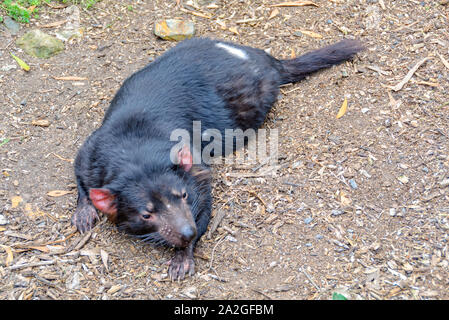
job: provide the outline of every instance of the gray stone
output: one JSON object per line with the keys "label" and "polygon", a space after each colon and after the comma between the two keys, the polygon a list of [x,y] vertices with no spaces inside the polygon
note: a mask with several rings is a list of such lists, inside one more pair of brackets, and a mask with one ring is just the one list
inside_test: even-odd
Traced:
{"label": "gray stone", "polygon": [[193,22],[185,20],[175,19],[168,19],[164,20],[155,22],[154,31],[155,35],[165,40],[169,40],[180,41],[186,39],[192,38],[195,33],[195,28]]}
{"label": "gray stone", "polygon": [[40,58],[49,58],[59,53],[64,50],[64,45],[62,41],[43,32],[37,29],[28,32],[16,41],[16,44],[21,48],[28,54]]}
{"label": "gray stone", "polygon": [[11,34],[12,35],[16,35],[19,33],[20,29],[20,24],[18,23],[8,16],[5,16],[3,22],[5,26],[9,31]]}
{"label": "gray stone", "polygon": [[7,225],[9,222],[5,216],[1,214],[0,215],[0,225]]}

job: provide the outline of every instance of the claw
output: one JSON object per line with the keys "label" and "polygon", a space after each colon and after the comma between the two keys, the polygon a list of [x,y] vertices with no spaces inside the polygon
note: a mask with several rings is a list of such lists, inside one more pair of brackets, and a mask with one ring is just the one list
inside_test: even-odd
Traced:
{"label": "claw", "polygon": [[99,219],[97,212],[94,206],[86,201],[80,201],[71,219],[72,224],[77,228],[80,233],[86,232],[92,229],[94,225]]}
{"label": "claw", "polygon": [[190,246],[184,249],[177,249],[173,258],[170,260],[168,273],[170,278],[172,281],[177,280],[179,281],[184,279],[186,275],[191,276],[195,273],[195,265],[192,250]]}

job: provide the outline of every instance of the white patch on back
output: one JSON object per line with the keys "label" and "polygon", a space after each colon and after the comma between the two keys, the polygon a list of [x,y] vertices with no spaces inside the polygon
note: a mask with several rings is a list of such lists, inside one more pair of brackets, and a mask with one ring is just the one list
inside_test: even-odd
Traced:
{"label": "white patch on back", "polygon": [[217,47],[225,49],[227,52],[234,56],[244,60],[248,60],[248,58],[249,58],[247,54],[244,50],[237,48],[231,46],[223,43],[217,43],[216,45]]}

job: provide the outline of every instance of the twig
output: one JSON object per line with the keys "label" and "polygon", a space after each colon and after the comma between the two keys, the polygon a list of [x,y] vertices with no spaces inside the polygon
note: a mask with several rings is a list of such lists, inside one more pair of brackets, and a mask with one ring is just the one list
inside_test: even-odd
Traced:
{"label": "twig", "polygon": [[44,261],[32,263],[26,263],[15,265],[6,268],[9,270],[14,270],[26,268],[31,267],[43,266],[50,265],[54,264],[56,262],[53,260],[47,260],[49,261]]}
{"label": "twig", "polygon": [[383,70],[376,66],[366,66],[366,68],[374,71],[382,75],[389,75],[389,73]]}
{"label": "twig", "polygon": [[192,11],[182,8],[180,8],[181,11],[186,13],[194,15],[200,17],[204,18],[211,19],[211,16],[198,12],[194,11]]}
{"label": "twig", "polygon": [[95,16],[94,16],[89,12],[88,11],[86,8],[83,8],[83,11],[92,19],[93,19],[96,24],[99,25],[101,24]]}
{"label": "twig", "polygon": [[214,257],[214,253],[218,245],[222,243],[226,238],[222,238],[222,239],[218,241],[216,245],[214,247],[211,253],[211,258],[209,264],[209,269],[212,269],[212,266]]}
{"label": "twig", "polygon": [[221,222],[225,216],[226,215],[226,211],[221,208],[220,208],[214,216],[211,222],[211,227],[207,235],[207,239],[210,239],[212,234],[213,234],[218,227]]}
{"label": "twig", "polygon": [[304,268],[299,268],[299,269],[308,279],[315,288],[319,291],[321,291],[321,288],[317,286],[317,285],[310,276],[305,270],[302,269]]}
{"label": "twig", "polygon": [[5,50],[12,44],[13,40],[9,41],[7,45],[2,49]]}
{"label": "twig", "polygon": [[437,54],[446,68],[449,69],[449,63],[442,55],[437,52]]}
{"label": "twig", "polygon": [[251,18],[247,19],[238,20],[234,23],[238,24],[242,24],[246,23],[257,22],[263,20],[263,18]]}
{"label": "twig", "polygon": [[74,250],[76,250],[75,251],[80,249],[87,243],[90,238],[92,234],[92,230],[90,230],[78,241],[71,245],[66,251],[66,253],[68,253]]}
{"label": "twig", "polygon": [[288,2],[283,2],[278,4],[270,5],[270,7],[290,7],[307,6],[313,6],[318,7],[320,6],[316,4],[311,1],[286,1]]}
{"label": "twig", "polygon": [[392,90],[397,91],[401,90],[406,83],[412,78],[413,74],[417,71],[419,67],[427,61],[431,59],[433,57],[426,57],[419,61],[407,74],[403,79],[403,80],[396,85],[397,86],[392,87]]}
{"label": "twig", "polygon": [[274,300],[273,297],[272,297],[269,295],[258,289],[251,288],[251,290],[262,295],[270,300]]}
{"label": "twig", "polygon": [[256,192],[252,191],[247,191],[252,195],[253,195],[263,204],[266,209],[267,206],[265,202],[264,202]]}

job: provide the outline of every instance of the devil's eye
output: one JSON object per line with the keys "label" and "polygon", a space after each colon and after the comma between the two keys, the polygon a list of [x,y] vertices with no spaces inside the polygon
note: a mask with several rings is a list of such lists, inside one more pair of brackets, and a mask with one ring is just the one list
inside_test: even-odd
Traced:
{"label": "devil's eye", "polygon": [[153,216],[151,214],[147,213],[143,214],[142,213],[142,218],[147,219],[149,219]]}

